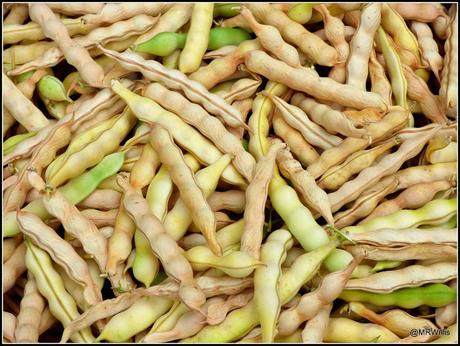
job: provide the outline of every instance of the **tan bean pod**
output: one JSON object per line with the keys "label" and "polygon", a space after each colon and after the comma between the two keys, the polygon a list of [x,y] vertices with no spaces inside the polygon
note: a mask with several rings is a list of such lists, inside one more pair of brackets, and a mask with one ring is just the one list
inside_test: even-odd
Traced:
{"label": "tan bean pod", "polygon": [[373,38],[380,24],[381,16],[381,10],[382,4],[378,3],[373,3],[363,7],[358,27],[350,43],[350,54],[347,63],[347,77],[346,84],[351,85],[362,90],[366,90],[366,82],[368,73],[368,69],[362,67],[368,65],[373,45]]}
{"label": "tan bean pod", "polygon": [[445,13],[443,9],[442,5],[435,6],[438,4],[432,3],[391,3],[390,6],[397,12],[406,20],[413,20],[422,22],[427,23],[431,23],[436,19],[441,16],[445,17]]}
{"label": "tan bean pod", "polygon": [[91,58],[86,50],[70,38],[67,28],[62,23],[45,4],[31,4],[29,7],[29,13],[32,20],[36,22],[41,26],[45,36],[56,42],[64,54],[68,63],[73,66],[75,66],[80,73],[81,76],[90,86],[101,87],[104,73],[101,67]]}
{"label": "tan bean pod", "polygon": [[177,114],[188,123],[197,127],[197,129],[207,137],[211,139],[216,146],[225,153],[234,155],[233,161],[235,166],[244,177],[249,181],[251,180],[255,164],[254,158],[248,153],[244,149],[241,143],[224,127],[220,121],[213,117],[203,108],[189,101],[177,92],[170,91],[158,83],[152,83],[147,88],[144,95],[150,98],[157,102],[168,110]]}
{"label": "tan bean pod", "polygon": [[[118,41],[142,33],[154,26],[158,19],[158,17],[152,17],[142,14],[134,17],[111,25],[107,27],[96,28],[87,35],[74,38],[73,41],[78,45],[88,50],[93,48],[98,44],[103,44],[105,45],[111,42]],[[38,68],[52,67],[55,66],[66,57],[66,52],[59,47],[51,47],[41,55],[41,56],[14,69],[9,73],[12,75],[16,75]]]}
{"label": "tan bean pod", "polygon": [[332,303],[342,292],[353,271],[357,266],[361,259],[356,257],[346,268],[340,271],[330,273],[326,275],[317,289],[307,294],[303,295],[297,305],[281,313],[278,322],[278,335],[288,335],[293,333],[298,328],[301,323],[314,317],[322,307]]}
{"label": "tan bean pod", "polygon": [[32,187],[29,183],[27,178],[29,170],[32,170],[38,174],[41,174],[42,170],[52,162],[56,155],[57,151],[66,146],[70,140],[71,134],[70,130],[71,122],[69,122],[54,127],[46,138],[38,145],[27,164],[21,171],[19,174],[17,182],[4,193],[4,211],[10,211],[22,207],[26,199],[27,194]]}
{"label": "tan bean pod", "polygon": [[221,58],[215,59],[207,65],[201,67],[196,71],[190,74],[189,78],[200,83],[207,89],[211,89],[219,83],[239,77],[234,75],[245,71],[238,71],[238,66],[244,62],[244,53],[251,50],[262,49],[262,47],[258,39],[254,40],[246,40],[239,44],[236,51]]}
{"label": "tan bean pod", "polygon": [[[433,199],[436,194],[441,191],[447,190],[452,187],[452,182],[441,180],[428,183],[420,183],[409,187],[395,198],[381,203],[373,212],[359,223],[364,223],[376,217],[388,215],[402,209],[416,209],[421,207]],[[397,176],[393,177],[397,180]],[[387,182],[383,182],[385,186]]]}
{"label": "tan bean pod", "polygon": [[[104,273],[107,259],[107,241],[99,231],[94,223],[88,219],[72,204],[68,200],[58,189],[45,194],[42,199],[44,206],[49,213],[59,219],[67,232],[71,234],[81,242],[85,252],[93,256],[100,268]],[[45,190],[45,186],[44,181],[37,175],[29,174],[29,183],[35,188],[41,191]]]}
{"label": "tan bean pod", "polygon": [[250,28],[257,36],[262,46],[268,51],[275,55],[279,59],[291,66],[296,68],[301,67],[299,55],[296,48],[286,43],[278,30],[275,26],[260,24],[254,17],[250,10],[246,7],[242,7],[240,13],[246,21]]}
{"label": "tan bean pod", "polygon": [[53,260],[63,268],[69,277],[83,287],[83,298],[89,306],[93,305],[102,300],[101,292],[97,288],[90,275],[87,264],[75,251],[70,244],[57,235],[54,231],[43,223],[40,218],[31,213],[20,211],[17,214],[18,224],[22,232],[38,246],[47,252]]}
{"label": "tan bean pod", "polygon": [[12,117],[27,129],[27,131],[34,132],[47,127],[50,123],[48,119],[43,114],[17,87],[5,74],[2,74],[2,87],[3,91],[4,107],[8,110]]}
{"label": "tan bean pod", "polygon": [[392,105],[392,90],[391,85],[386,75],[385,69],[380,63],[377,58],[374,50],[372,50],[369,59],[369,72],[371,83],[371,91],[380,95],[383,99],[388,105]]}
{"label": "tan bean pod", "polygon": [[266,92],[262,92],[263,95],[268,97],[275,105],[276,107],[280,109],[280,113],[288,124],[297,129],[308,142],[312,145],[317,146],[323,149],[328,149],[338,145],[343,141],[340,137],[329,134],[328,132],[311,120],[309,118],[302,109],[299,108],[288,103],[279,97]]}
{"label": "tan bean pod", "polygon": [[240,250],[248,254],[257,259],[260,257],[260,248],[263,238],[263,227],[265,215],[264,216],[265,205],[268,194],[268,187],[274,171],[276,157],[279,151],[287,146],[279,140],[274,140],[271,144],[270,148],[265,156],[259,159],[254,172],[254,176],[246,190],[245,195],[246,203],[244,213],[244,230],[241,239],[241,243]]}
{"label": "tan bean pod", "polygon": [[[36,281],[39,292],[45,297],[48,302],[50,310],[55,317],[66,327],[71,321],[79,316],[78,310],[74,300],[66,291],[61,278],[53,268],[51,260],[47,253],[26,240],[27,247],[26,258],[27,269],[32,272]],[[70,339],[74,342],[93,342],[94,338],[90,329],[85,329],[72,335]]]}
{"label": "tan bean pod", "polygon": [[283,141],[287,144],[290,150],[295,156],[302,164],[304,166],[308,166],[314,162],[319,158],[319,155],[314,147],[309,144],[298,131],[290,126],[283,118],[280,113],[280,109],[275,109],[272,120],[273,126],[274,131],[277,136],[281,137]]}
{"label": "tan bean pod", "polygon": [[301,198],[305,204],[320,213],[330,225],[334,226],[334,219],[332,215],[327,195],[316,183],[314,178],[306,171],[302,167],[299,162],[294,159],[292,155],[287,149],[283,149],[278,153],[277,158],[278,165],[281,173],[290,179],[295,188],[299,193]]}
{"label": "tan bean pod", "polygon": [[193,222],[196,224],[207,239],[210,247],[214,253],[220,254],[221,250],[215,238],[215,220],[214,215],[203,195],[203,193],[197,185],[194,176],[183,160],[182,152],[174,143],[168,131],[156,125],[152,131],[150,139],[153,147],[157,152],[162,163],[168,168],[171,178],[178,188],[182,199],[191,212]]}
{"label": "tan bean pod", "polygon": [[380,315],[368,308],[366,308],[364,304],[357,302],[350,302],[348,305],[348,311],[357,314],[362,317],[363,317],[372,322],[387,328],[403,339],[402,342],[427,342],[438,337],[435,335],[423,335],[423,334],[412,336],[412,330],[428,328],[436,329],[436,327],[430,320],[412,316],[403,310],[395,309],[387,311]]}
{"label": "tan bean pod", "polygon": [[415,72],[408,66],[403,64],[403,72],[408,84],[408,95],[412,100],[417,101],[420,105],[423,113],[430,121],[434,123],[447,124],[447,118],[443,111],[441,102],[436,96],[432,94],[427,84],[421,77],[417,76]]}
{"label": "tan bean pod", "polygon": [[441,228],[423,229],[409,228],[411,229],[392,230],[390,229],[385,229],[373,231],[354,234],[349,235],[352,240],[358,244],[366,244],[385,247],[395,247],[413,244],[437,244],[455,246],[456,240],[456,235],[454,230]]}
{"label": "tan bean pod", "polygon": [[359,151],[353,154],[346,159],[345,162],[337,166],[331,168],[324,173],[318,181],[318,185],[322,188],[334,191],[352,178],[356,174],[360,173],[364,169],[371,167],[378,158],[400,142],[398,138],[395,138],[371,149]]}
{"label": "tan bean pod", "polygon": [[[176,243],[165,231],[162,224],[153,214],[150,209],[146,200],[135,190],[129,184],[126,177],[118,176],[117,179],[118,184],[125,190],[125,197],[123,200],[124,207],[130,216],[135,222],[138,229],[143,232],[149,242],[152,249],[162,263],[165,270],[170,276],[180,282],[180,286],[179,295],[190,308],[195,309],[199,309],[204,302],[204,296],[194,281],[192,268],[187,262]],[[163,155],[159,153],[161,160]]]}
{"label": "tan bean pod", "polygon": [[396,152],[386,156],[374,166],[362,170],[356,178],[346,183],[336,191],[328,195],[331,206],[333,212],[337,210],[346,203],[352,201],[361,192],[373,184],[378,179],[384,176],[397,172],[397,171],[405,161],[413,157],[419,153],[430,138],[431,139],[439,130],[439,128],[435,128],[428,133],[421,135],[417,138],[403,142]]}
{"label": "tan bean pod", "polygon": [[387,106],[382,98],[377,94],[360,90],[354,87],[338,83],[329,78],[320,77],[313,69],[305,68],[293,68],[281,61],[272,58],[264,52],[255,50],[246,53],[245,63],[247,68],[252,72],[260,74],[273,81],[282,83],[293,89],[304,92],[316,98],[329,100],[337,103],[341,105],[361,109],[368,107],[374,107],[382,110],[386,110]]}
{"label": "tan bean pod", "polygon": [[335,224],[339,229],[353,224],[358,220],[363,218],[367,216],[374,210],[377,205],[384,197],[392,192],[398,183],[397,179],[395,178],[389,181],[388,185],[383,185],[373,193],[363,195],[358,198],[350,209],[335,214]]}
{"label": "tan bean pod", "polygon": [[143,73],[149,80],[161,82],[167,87],[174,90],[182,90],[188,98],[195,102],[200,104],[211,113],[222,117],[229,126],[237,126],[242,125],[239,113],[235,108],[228,104],[220,97],[209,92],[201,85],[197,82],[191,80],[179,71],[168,69],[159,63],[152,60],[146,61],[134,53],[125,52],[120,53],[99,47],[106,55],[113,58],[119,62],[121,66],[132,71],[138,71]]}
{"label": "tan bean pod", "polygon": [[[39,41],[44,39],[47,37],[42,29],[40,24],[33,21],[22,25],[11,24],[3,26],[3,40],[4,44],[10,44],[19,42],[23,40],[28,40]],[[95,28],[97,25],[83,21],[81,17],[79,18],[66,18],[62,19],[62,23],[66,28],[70,37],[81,34],[86,34]]]}
{"label": "tan bean pod", "polygon": [[319,310],[317,314],[311,319],[307,321],[301,334],[303,343],[322,343],[327,327],[331,310],[332,310],[332,304],[328,304]]}
{"label": "tan bean pod", "polygon": [[430,67],[438,81],[440,81],[440,73],[442,69],[443,65],[443,59],[439,52],[437,44],[433,37],[433,34],[428,24],[421,22],[416,21],[412,21],[410,27],[416,36],[422,53],[422,58]]}
{"label": "tan bean pod", "polygon": [[38,342],[38,338],[40,335],[40,321],[42,313],[45,308],[45,300],[38,291],[37,284],[33,275],[29,272],[26,286],[24,288],[24,295],[21,301],[21,309],[18,316],[18,323],[14,334],[16,342]]}
{"label": "tan bean pod", "polygon": [[343,246],[343,248],[349,252],[354,256],[362,256],[366,259],[377,261],[383,261],[388,260],[397,261],[420,260],[434,260],[432,259],[450,261],[456,259],[456,248],[448,245],[438,244],[412,244],[401,247],[378,247],[366,245]]}
{"label": "tan bean pod", "polygon": [[290,43],[297,45],[303,53],[304,53],[313,61],[321,65],[331,66],[337,62],[337,51],[313,34],[300,24],[292,20],[283,12],[274,8],[269,3],[248,3],[247,6],[254,16],[266,24],[271,25],[278,29],[285,40]]}
{"label": "tan bean pod", "polygon": [[11,256],[3,265],[3,292],[9,291],[15,284],[17,279],[26,271],[25,257],[26,251],[26,246],[22,241],[21,244],[16,248]]}
{"label": "tan bean pod", "polygon": [[455,118],[457,114],[457,104],[458,66],[457,68],[458,60],[458,11],[456,5],[452,5],[449,11],[449,25],[447,29],[447,38],[444,44],[444,49],[445,53],[444,58],[444,67],[441,74],[441,86],[439,91],[439,95],[443,104],[444,109],[449,117]]}
{"label": "tan bean pod", "polygon": [[241,213],[244,211],[245,201],[245,193],[240,190],[228,190],[222,192],[216,191],[211,194],[207,199],[208,203],[213,211],[227,210],[236,213]]}
{"label": "tan bean pod", "polygon": [[142,3],[136,3],[132,4],[124,3],[107,3],[95,14],[88,14],[83,16],[82,18],[86,23],[95,24],[103,26],[109,24],[118,22],[135,16],[141,14],[152,16],[158,15],[164,12],[173,5],[169,3],[156,3],[152,4]]}
{"label": "tan bean pod", "polygon": [[2,325],[3,341],[7,343],[10,342],[15,342],[15,332],[17,323],[17,319],[15,315],[9,312],[3,311],[2,314]]}
{"label": "tan bean pod", "polygon": [[425,266],[417,265],[406,266],[405,268],[388,271],[379,272],[365,278],[357,279],[352,279],[347,282],[345,288],[348,289],[357,289],[372,292],[391,292],[404,287],[417,287],[429,283],[441,283],[446,282],[456,277],[456,264],[448,261]]}
{"label": "tan bean pod", "polygon": [[339,133],[345,136],[361,138],[367,136],[367,130],[363,128],[358,128],[342,113],[333,109],[326,105],[320,103],[313,99],[308,97],[301,93],[295,93],[292,97],[291,104],[300,108],[310,116],[314,122],[323,127],[330,133],[333,134]]}

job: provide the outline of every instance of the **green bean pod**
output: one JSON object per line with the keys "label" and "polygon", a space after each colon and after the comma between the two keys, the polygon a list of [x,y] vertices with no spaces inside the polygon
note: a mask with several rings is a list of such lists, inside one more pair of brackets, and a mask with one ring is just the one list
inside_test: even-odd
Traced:
{"label": "green bean pod", "polygon": [[213,16],[214,18],[218,17],[222,17],[227,18],[233,17],[239,14],[241,4],[239,3],[218,3],[214,5]]}
{"label": "green bean pod", "polygon": [[169,55],[178,49],[182,49],[184,47],[187,35],[187,33],[163,32],[156,35],[149,40],[133,46],[132,48],[134,51],[141,52],[149,53],[155,55],[164,57]]}
{"label": "green bean pod", "polygon": [[457,212],[457,198],[453,198],[451,199],[436,199],[429,202],[422,207],[421,208],[412,210],[404,209],[388,215],[374,218],[366,222],[359,225],[346,227],[341,230],[342,232],[359,233],[379,230],[382,229],[398,229],[415,228],[422,225],[436,225],[444,223],[450,220]]}
{"label": "green bean pod", "polygon": [[403,288],[390,293],[382,294],[357,290],[344,290],[339,297],[339,298],[349,302],[358,301],[373,304],[377,306],[390,306],[395,305],[407,309],[411,309],[416,308],[422,305],[427,305],[431,307],[441,307],[456,301],[456,290],[444,284],[436,283],[420,287],[415,287]]}
{"label": "green bean pod", "polygon": [[57,171],[52,173],[47,169],[45,173],[45,177],[48,184],[55,187],[59,186],[67,180],[76,176],[84,172],[84,170],[92,166],[101,160],[104,156],[116,150],[120,143],[134,126],[137,120],[131,111],[127,111],[114,117],[115,121],[112,127],[103,132],[99,137],[89,144],[84,147],[79,151],[69,155],[63,154],[65,158]]}
{"label": "green bean pod", "polygon": [[400,261],[384,260],[382,261],[378,261],[374,266],[371,271],[373,273],[378,272],[383,270],[396,268],[400,266],[402,262]]}
{"label": "green bean pod", "polygon": [[37,84],[37,88],[40,95],[44,98],[49,100],[58,102],[61,101],[73,102],[67,95],[66,89],[61,81],[57,77],[46,75],[41,78]]}
{"label": "green bean pod", "polygon": [[4,143],[3,141],[3,155],[7,155],[9,153],[13,151],[16,146],[17,145],[26,139],[32,137],[37,133],[35,132],[28,132],[26,133],[20,134],[9,137]]}
{"label": "green bean pod", "polygon": [[[159,56],[166,57],[179,49],[183,49],[187,38],[187,33],[161,32],[149,40],[133,46],[132,49],[135,51],[148,53]],[[214,50],[229,45],[237,45],[246,40],[252,39],[249,33],[243,29],[239,28],[229,28],[215,27],[210,30],[207,49],[210,50]]]}
{"label": "green bean pod", "polygon": [[231,28],[215,27],[210,30],[210,34],[208,42],[208,50],[215,50],[225,46],[232,45],[238,45],[244,41],[252,39],[250,35],[246,30],[239,28]]}
{"label": "green bean pod", "polygon": [[[59,190],[71,203],[76,204],[83,200],[93,192],[103,180],[117,173],[123,164],[124,162],[124,152],[118,152],[107,156],[94,167],[81,175],[71,180],[65,185],[59,188]],[[20,232],[16,219],[16,212],[10,212],[5,215],[3,219],[3,237],[12,237]],[[52,217],[46,210],[41,199],[36,199],[23,208],[21,210],[30,212],[38,216],[44,221]]]}
{"label": "green bean pod", "polygon": [[35,69],[20,74],[16,76],[15,77],[15,81],[17,84],[29,79],[30,78],[31,78],[36,71]]}

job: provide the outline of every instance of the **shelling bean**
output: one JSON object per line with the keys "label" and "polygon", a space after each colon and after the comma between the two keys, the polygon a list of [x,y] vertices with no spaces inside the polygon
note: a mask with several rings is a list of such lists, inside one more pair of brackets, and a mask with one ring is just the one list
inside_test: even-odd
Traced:
{"label": "shelling bean", "polygon": [[391,174],[397,171],[405,161],[417,155],[422,149],[426,142],[438,132],[440,128],[435,128],[426,134],[421,135],[417,138],[403,142],[396,152],[391,154],[387,155],[375,165],[362,170],[356,178],[347,182],[336,191],[328,195],[332,211],[336,211],[346,203],[350,201],[366,188],[372,185],[375,180],[385,175]]}
{"label": "shelling bean", "polygon": [[188,123],[196,126],[200,131],[204,135],[212,140],[218,148],[224,152],[235,156],[234,161],[235,166],[244,177],[249,181],[251,180],[255,163],[254,159],[243,148],[240,142],[233,137],[218,120],[213,117],[198,105],[192,103],[178,93],[168,90],[159,83],[153,83],[145,90],[145,95],[157,102],[168,110],[180,115],[182,119]]}
{"label": "shelling bean", "polygon": [[457,3],[55,3],[39,3],[7,3],[3,5],[3,204],[4,342],[63,342],[284,343],[393,343],[457,342],[457,223]]}
{"label": "shelling bean", "polygon": [[248,9],[252,12],[253,15],[264,23],[272,26],[278,29],[285,40],[298,46],[302,52],[306,54],[311,60],[321,65],[331,66],[337,62],[337,53],[334,48],[330,46],[313,34],[300,24],[292,20],[283,12],[274,8],[269,3],[263,4],[261,3],[257,4],[253,3],[251,4],[247,4]]}
{"label": "shelling bean", "polygon": [[280,33],[276,27],[268,25],[263,25],[257,22],[250,10],[243,6],[240,12],[241,14],[248,24],[250,28],[257,36],[261,44],[265,49],[273,54],[278,58],[294,68],[297,68],[301,66],[298,52],[294,47],[284,42]]}
{"label": "shelling bean", "polygon": [[[185,45],[187,37],[187,33],[161,32],[147,41],[135,45],[131,48],[135,51],[149,53],[153,55],[165,57],[168,56],[179,49],[183,49]],[[209,33],[209,39],[207,45],[207,50],[215,50],[228,45],[237,45],[243,41],[250,39],[250,35],[245,30],[236,28],[212,28]]]}
{"label": "shelling bean", "polygon": [[313,121],[326,129],[329,133],[334,134],[339,133],[345,136],[356,137],[364,137],[367,133],[366,129],[358,129],[353,124],[344,114],[331,108],[326,105],[321,104],[315,101],[314,99],[307,97],[301,93],[295,93],[290,102],[304,111],[311,117]]}
{"label": "shelling bean", "polygon": [[362,90],[366,90],[366,82],[368,73],[368,69],[362,67],[369,61],[371,53],[374,36],[380,24],[381,16],[381,10],[382,4],[378,3],[374,3],[363,7],[361,12],[361,16],[358,27],[350,43],[350,55],[347,62],[346,69],[347,75],[346,84],[354,86]]}
{"label": "shelling bean", "polygon": [[429,202],[422,207],[414,210],[404,209],[385,216],[376,217],[366,222],[359,225],[346,227],[342,229],[343,232],[358,233],[378,230],[383,228],[398,229],[412,228],[427,224],[432,225],[441,224],[449,220],[452,216],[456,214],[457,210],[456,205],[457,201],[456,197],[451,199],[436,199]]}
{"label": "shelling bean", "polygon": [[268,187],[273,175],[276,157],[279,151],[285,148],[285,144],[278,140],[272,142],[270,147],[267,153],[264,157],[260,158],[256,166],[253,178],[246,190],[245,197],[246,202],[244,214],[244,230],[241,239],[241,251],[246,253],[257,259],[260,257],[260,248],[263,238],[263,232],[264,212],[268,191]]}
{"label": "shelling bean", "polygon": [[[40,24],[46,37],[50,38],[57,43],[69,63],[77,68],[84,80],[88,82],[92,86],[100,86],[104,75],[102,68],[91,58],[86,50],[72,40],[68,34],[68,30],[54,15],[50,8],[43,4],[33,4],[29,6],[29,12],[31,19]],[[59,31],[60,35],[57,34]]]}
{"label": "shelling bean", "polygon": [[387,306],[394,305],[409,309],[417,307],[421,305],[426,305],[434,307],[440,307],[452,303],[456,298],[456,290],[451,288],[444,284],[435,283],[424,286],[404,288],[388,293],[377,293],[358,290],[344,290],[339,297],[340,298],[346,301],[357,301],[369,303],[379,306]]}
{"label": "shelling bean", "polygon": [[342,105],[362,109],[368,107],[374,107],[379,109],[386,110],[387,106],[379,95],[364,91],[359,90],[354,87],[340,84],[329,78],[320,77],[314,70],[305,68],[293,68],[281,61],[272,58],[264,52],[256,50],[246,53],[245,64],[250,71],[263,75],[273,81],[285,84],[293,89],[304,92],[317,98],[330,100]]}
{"label": "shelling bean", "polygon": [[[205,299],[202,292],[198,288],[193,278],[193,273],[190,266],[181,253],[179,248],[172,238],[167,234],[159,220],[151,212],[147,202],[142,196],[129,185],[125,177],[119,176],[117,180],[118,184],[125,190],[125,196],[123,200],[124,207],[130,216],[135,222],[139,230],[141,230],[148,239],[154,253],[158,256],[168,273],[181,282],[180,290],[179,294],[186,304],[193,309],[198,309],[203,304]],[[166,247],[160,245],[166,243]],[[163,155],[160,154],[160,160]]]}
{"label": "shelling bean", "polygon": [[38,342],[40,331],[40,321],[45,305],[45,300],[39,293],[36,282],[32,274],[29,271],[27,283],[24,289],[24,295],[21,301],[20,311],[17,317],[17,326],[15,332],[15,338],[16,342]]}

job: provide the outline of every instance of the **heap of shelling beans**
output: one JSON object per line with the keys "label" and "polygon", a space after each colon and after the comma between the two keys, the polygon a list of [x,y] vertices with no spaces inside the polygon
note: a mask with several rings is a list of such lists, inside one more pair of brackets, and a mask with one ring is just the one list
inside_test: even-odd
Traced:
{"label": "heap of shelling beans", "polygon": [[232,342],[279,343],[457,342],[457,117],[458,11],[456,3],[70,3],[3,3],[3,150],[3,342],[158,342],[211,343]]}

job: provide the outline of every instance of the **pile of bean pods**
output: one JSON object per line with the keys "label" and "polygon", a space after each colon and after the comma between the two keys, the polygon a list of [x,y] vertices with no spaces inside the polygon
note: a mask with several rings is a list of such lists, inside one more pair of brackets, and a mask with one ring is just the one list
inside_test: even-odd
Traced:
{"label": "pile of bean pods", "polygon": [[3,3],[3,181],[3,342],[193,342],[310,343],[331,342],[457,342],[457,111],[458,15],[456,3],[104,3]]}

